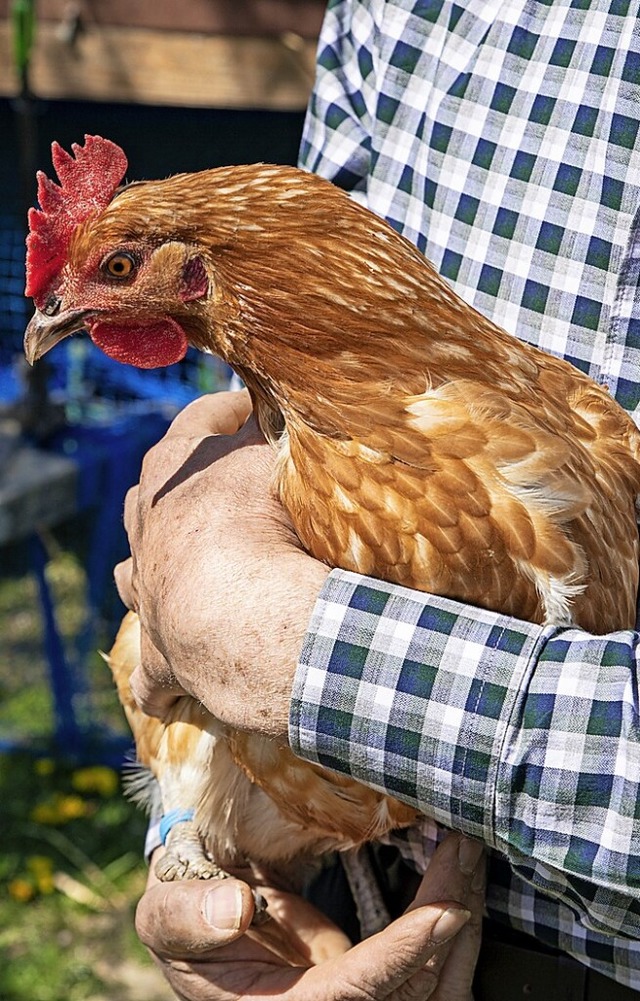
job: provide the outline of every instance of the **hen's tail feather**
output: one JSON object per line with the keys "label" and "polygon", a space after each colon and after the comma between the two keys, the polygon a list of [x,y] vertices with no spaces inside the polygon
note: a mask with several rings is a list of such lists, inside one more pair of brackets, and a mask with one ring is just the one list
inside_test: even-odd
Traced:
{"label": "hen's tail feather", "polygon": [[160,786],[149,767],[139,762],[132,751],[126,756],[122,766],[123,786],[126,797],[140,807],[150,816],[160,816],[162,812],[162,803]]}

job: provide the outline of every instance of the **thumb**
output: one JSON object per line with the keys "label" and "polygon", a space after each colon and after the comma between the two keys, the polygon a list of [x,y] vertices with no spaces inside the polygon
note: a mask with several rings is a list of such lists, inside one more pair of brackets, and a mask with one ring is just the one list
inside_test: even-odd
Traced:
{"label": "thumb", "polygon": [[222,391],[200,397],[189,404],[174,418],[166,436],[184,435],[193,437],[215,435],[234,435],[244,425],[252,411],[251,394],[246,390],[239,391]]}
{"label": "thumb", "polygon": [[456,936],[469,920],[470,912],[455,902],[445,902],[419,907],[403,915],[381,932],[356,946],[338,960],[333,960],[305,972],[305,980],[311,987],[311,980],[316,977],[323,978],[319,983],[332,983],[332,995],[344,1001],[365,997],[378,1000],[392,998],[396,1001],[409,1001],[418,997],[428,999],[438,986],[438,971],[451,948]]}
{"label": "thumb", "polygon": [[150,887],[140,899],[136,912],[136,931],[142,941],[154,954],[187,959],[191,955],[204,953],[234,941],[247,930],[254,913],[254,900],[250,887],[242,881],[230,878],[216,881],[180,881],[173,883],[159,883]]}

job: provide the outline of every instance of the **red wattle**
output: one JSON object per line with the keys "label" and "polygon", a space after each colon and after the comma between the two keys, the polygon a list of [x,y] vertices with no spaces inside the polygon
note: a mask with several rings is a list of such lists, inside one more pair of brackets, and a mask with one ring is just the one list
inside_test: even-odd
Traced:
{"label": "red wattle", "polygon": [[92,325],[89,331],[92,341],[108,356],[118,361],[147,369],[166,366],[178,362],[185,356],[188,346],[187,338],[181,326],[175,321],[169,318],[144,325],[97,321]]}

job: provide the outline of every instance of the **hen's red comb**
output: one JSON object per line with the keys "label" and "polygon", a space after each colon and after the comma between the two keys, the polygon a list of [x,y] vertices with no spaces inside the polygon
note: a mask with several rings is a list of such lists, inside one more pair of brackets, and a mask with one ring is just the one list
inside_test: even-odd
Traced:
{"label": "hen's red comb", "polygon": [[43,299],[65,261],[73,232],[80,223],[103,210],[111,200],[127,169],[127,159],[121,148],[114,143],[98,136],[85,136],[85,145],[72,144],[73,157],[56,143],[52,143],[52,159],[60,184],[53,183],[43,172],[37,172],[39,209],[29,209],[29,234],[27,238],[26,275],[26,295],[36,300]]}

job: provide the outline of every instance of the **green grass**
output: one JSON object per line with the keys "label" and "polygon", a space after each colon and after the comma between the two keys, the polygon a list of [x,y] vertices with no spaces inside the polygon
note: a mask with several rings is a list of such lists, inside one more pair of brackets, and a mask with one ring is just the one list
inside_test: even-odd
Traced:
{"label": "green grass", "polygon": [[[17,742],[47,739],[53,733],[54,723],[51,696],[43,650],[44,643],[42,618],[35,579],[29,573],[0,579],[0,737]],[[59,548],[51,537],[48,542],[52,557],[47,570],[47,579],[54,598],[57,626],[64,640],[69,659],[73,660],[75,639],[82,630],[88,615],[85,600],[85,574],[76,556]],[[99,725],[123,734],[128,733],[115,693],[110,674],[99,654],[99,648],[108,648],[112,639],[113,628],[109,629],[98,623],[95,645],[82,667],[83,680],[88,690],[87,696],[78,697],[76,709],[80,721],[89,728]]]}
{"label": "green grass", "polygon": [[[65,758],[51,746],[53,715],[42,649],[42,629],[35,585],[28,575],[0,578],[0,736],[21,742],[22,750],[0,755],[0,799],[3,822],[3,838],[0,856],[0,1001],[165,1001],[173,996],[135,936],[133,914],[147,875],[142,853],[146,819],[123,795],[119,776],[111,769]],[[49,580],[55,592],[60,625],[68,643],[84,622],[84,577],[81,567],[71,555],[57,552],[49,568]],[[107,667],[96,654],[87,667],[92,695],[83,708],[87,721],[126,731]]]}

